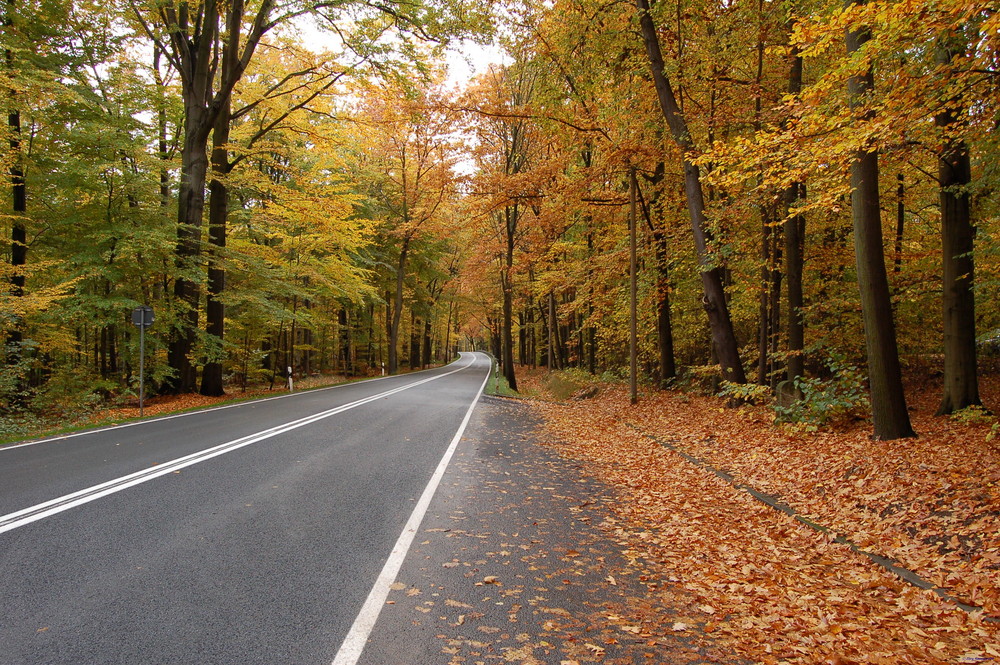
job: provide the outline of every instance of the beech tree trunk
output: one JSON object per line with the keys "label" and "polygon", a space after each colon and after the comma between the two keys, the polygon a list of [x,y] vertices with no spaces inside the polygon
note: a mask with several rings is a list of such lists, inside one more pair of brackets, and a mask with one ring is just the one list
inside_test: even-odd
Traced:
{"label": "beech tree trunk", "polygon": [[428,316],[424,323],[421,363],[421,367],[424,368],[428,367],[431,363],[432,357],[432,322]]}
{"label": "beech tree trunk", "polygon": [[[21,116],[16,106],[15,91],[10,89],[9,96],[8,126],[10,133],[9,146],[12,157],[9,173],[12,199],[11,214],[10,258],[11,273],[9,294],[16,299],[24,296],[25,276],[22,268],[27,262],[27,232],[25,224],[25,217],[27,210],[25,174],[22,166],[21,149]],[[18,364],[22,358],[23,322],[16,318],[11,324],[6,337],[6,363],[10,366]],[[5,26],[13,27],[13,0],[8,0],[3,22]],[[5,51],[6,66],[12,70],[14,58],[12,50],[8,47]],[[20,394],[23,381],[19,377],[15,392]]]}
{"label": "beech tree trunk", "polygon": [[747,383],[725,295],[721,271],[708,248],[709,237],[705,216],[705,205],[699,167],[691,160],[695,154],[695,146],[666,73],[655,25],[650,14],[648,0],[635,0],[639,15],[640,26],[661,110],[675,142],[683,154],[685,192],[698,259],[700,264],[703,289],[703,305],[707,313],[714,347],[722,370],[722,379],[736,383]]}
{"label": "beech tree trunk", "polygon": [[[944,341],[943,397],[937,415],[946,415],[973,405],[981,405],[978,385],[973,255],[975,230],[972,219],[968,186],[971,181],[971,167],[968,147],[963,139],[953,136],[957,125],[962,122],[963,110],[958,102],[953,100],[953,105],[936,115],[935,122],[945,136],[944,148],[938,159],[939,194],[941,219],[943,292],[942,297]],[[965,46],[943,40],[937,52],[938,63],[947,66],[957,57],[964,55]]]}
{"label": "beech tree trunk", "polygon": [[[852,215],[854,233],[857,277],[861,299],[875,437],[883,441],[915,436],[908,415],[903,388],[884,254],[878,179],[878,151],[861,147],[856,153],[850,168]],[[873,77],[870,70],[864,74],[852,76],[848,83],[852,106],[857,106],[863,96],[873,89]],[[856,53],[870,37],[868,29],[863,27],[846,33],[847,53]],[[870,118],[870,114],[862,115],[862,123]],[[856,0],[855,4],[863,4],[865,0]]]}
{"label": "beech tree trunk", "polygon": [[201,252],[201,241],[208,161],[207,141],[214,123],[216,111],[211,108],[213,77],[210,55],[218,37],[218,7],[216,2],[206,2],[199,32],[193,37],[188,34],[185,20],[172,27],[171,37],[175,50],[175,58],[181,65],[182,95],[185,113],[184,137],[181,153],[181,170],[178,203],[178,225],[175,264],[179,272],[174,284],[175,303],[178,308],[177,321],[168,341],[168,364],[174,373],[162,385],[164,392],[176,393],[191,392],[196,388],[196,368],[191,359],[199,316],[200,283],[193,275],[198,268],[197,259]]}
{"label": "beech tree trunk", "polygon": [[393,375],[398,372],[398,352],[399,328],[403,305],[403,289],[406,263],[408,255],[409,238],[404,238],[397,264],[397,269],[395,289],[395,296],[392,302],[388,328],[388,374]]}
{"label": "beech tree trunk", "polygon": [[[224,339],[225,308],[220,298],[225,288],[226,274],[223,265],[223,255],[226,245],[229,202],[229,190],[223,179],[230,170],[228,147],[230,122],[229,106],[228,102],[217,118],[213,135],[212,168],[214,176],[210,183],[208,272],[206,314],[206,332],[217,339],[218,353],[223,353],[222,347]],[[208,359],[202,370],[201,394],[209,396],[224,395],[222,358],[216,356]]]}
{"label": "beech tree trunk", "polygon": [[[8,115],[8,122],[10,130],[10,148],[15,157],[9,171],[12,194],[12,211],[10,257],[10,264],[12,268],[12,275],[10,279],[10,294],[19,299],[24,294],[25,278],[22,268],[27,262],[27,234],[24,218],[27,211],[26,200],[26,183],[19,156],[20,150],[20,135],[21,127],[19,110],[11,110]],[[8,332],[6,340],[10,354],[7,363],[15,363],[20,360],[22,336],[21,321],[15,321]]]}
{"label": "beech tree trunk", "polygon": [[[196,7],[169,2],[161,3],[156,14],[166,30],[170,48],[164,53],[179,72],[184,110],[184,137],[181,150],[181,171],[178,201],[178,225],[175,264],[179,273],[174,285],[176,321],[168,343],[168,362],[173,374],[164,381],[164,392],[191,392],[196,388],[197,370],[191,359],[199,319],[200,281],[198,277],[208,163],[208,139],[224,106],[228,105],[233,88],[242,76],[262,37],[273,25],[270,20],[274,0],[262,0],[242,46],[237,26],[244,20],[244,2],[236,0],[223,6],[219,0],[206,0]],[[220,8],[226,12],[228,42],[220,47]],[[231,56],[220,74],[217,70],[219,48]]]}
{"label": "beech tree trunk", "polygon": [[[805,216],[798,214],[789,216],[787,212],[806,197],[806,183],[798,182],[790,185],[784,193],[785,220],[783,225],[787,313],[786,334],[787,340],[786,379],[794,384],[795,379],[804,375],[804,347],[805,331],[802,313],[804,305],[803,279],[805,248]],[[790,95],[797,95],[802,91],[803,60],[796,45],[790,56],[788,91]],[[794,27],[794,22],[789,22],[789,33]]]}
{"label": "beech tree trunk", "polygon": [[504,264],[501,269],[502,307],[503,320],[502,325],[502,356],[501,363],[504,376],[511,390],[517,391],[517,386],[514,362],[513,343],[513,264],[517,224],[520,213],[516,205],[506,207],[504,211],[505,241]]}

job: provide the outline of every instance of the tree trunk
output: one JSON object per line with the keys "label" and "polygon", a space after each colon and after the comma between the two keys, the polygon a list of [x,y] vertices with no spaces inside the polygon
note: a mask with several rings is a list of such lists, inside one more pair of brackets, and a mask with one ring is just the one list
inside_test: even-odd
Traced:
{"label": "tree trunk", "polygon": [[408,356],[408,362],[410,370],[415,370],[419,368],[420,362],[420,320],[411,309],[410,332],[410,346]]}
{"label": "tree trunk", "polygon": [[[15,92],[12,88],[9,93],[8,125],[10,134],[9,145],[12,158],[9,170],[12,200],[10,259],[11,273],[9,294],[16,299],[24,296],[25,276],[22,268],[27,262],[27,232],[25,224],[26,207],[26,185],[21,152],[21,115],[16,107]],[[22,359],[23,321],[18,317],[13,317],[6,338],[6,362],[8,366],[18,365]],[[13,0],[8,0],[3,22],[4,26],[13,27]],[[20,394],[23,387],[23,377],[18,373],[15,386],[15,403],[20,401]],[[13,70],[14,58],[11,48],[6,48],[5,53],[6,66]]]}
{"label": "tree trunk", "polygon": [[[903,388],[884,255],[878,180],[878,151],[862,147],[856,152],[850,168],[852,216],[855,239],[856,268],[862,307],[875,438],[890,440],[915,436],[908,415]],[[864,74],[852,76],[848,83],[852,106],[856,106],[861,98],[873,89],[873,77],[870,70]],[[868,29],[864,27],[847,32],[846,42],[849,55],[858,52],[870,37]],[[863,4],[865,0],[856,0],[854,4]],[[871,117],[861,116],[865,121]]]}
{"label": "tree trunk", "polygon": [[[225,308],[220,298],[225,288],[226,275],[223,263],[226,244],[229,200],[229,192],[224,180],[230,169],[228,148],[230,120],[229,103],[217,117],[213,134],[212,168],[214,176],[210,183],[209,226],[209,242],[206,317],[206,332],[217,339],[218,349],[216,354],[223,354],[225,318]],[[201,395],[219,396],[224,395],[222,355],[213,355],[206,363],[202,371]]]}
{"label": "tree trunk", "polygon": [[391,376],[398,372],[398,353],[399,329],[403,305],[403,289],[409,239],[404,238],[397,264],[395,291],[395,296],[392,301],[391,312],[388,329],[388,372]]}
{"label": "tree trunk", "polygon": [[429,317],[424,322],[424,329],[422,347],[421,367],[424,368],[428,367],[431,363],[432,357],[432,323]]}
{"label": "tree trunk", "polygon": [[893,272],[896,276],[901,272],[905,225],[905,186],[903,173],[897,173],[897,192],[896,221],[893,264]]}
{"label": "tree trunk", "polygon": [[[952,105],[936,115],[935,122],[945,136],[944,148],[938,158],[938,168],[942,247],[944,358],[943,397],[936,415],[949,414],[967,407],[981,404],[978,385],[974,280],[974,244],[975,230],[972,220],[968,186],[971,181],[970,155],[965,141],[953,134],[962,121],[963,113],[960,103],[954,99]],[[938,64],[950,66],[953,58],[964,56],[965,46],[959,43],[949,44],[943,39],[937,54]]]}
{"label": "tree trunk", "polygon": [[666,238],[662,231],[654,231],[654,240],[656,247],[657,271],[657,299],[656,306],[660,388],[665,389],[672,379],[676,377],[676,369],[671,317],[669,261]]}
{"label": "tree trunk", "polygon": [[[12,193],[12,209],[10,259],[11,268],[10,295],[18,299],[24,295],[25,277],[22,267],[27,263],[27,233],[24,221],[26,213],[26,184],[20,157],[20,136],[21,128],[19,111],[13,109],[8,115],[10,134],[9,146],[14,156],[13,164],[9,170]],[[19,362],[21,355],[22,330],[23,322],[18,319],[13,321],[7,335],[7,342],[9,354],[7,361],[10,365]]]}
{"label": "tree trunk", "polygon": [[[10,175],[11,199],[10,258],[11,273],[9,294],[15,298],[24,297],[24,271],[20,268],[28,262],[28,232],[24,222],[28,207],[27,186],[24,180],[24,170],[21,154],[21,113],[16,106],[16,92],[11,88],[9,101],[10,107],[7,113],[7,125],[10,131],[9,143],[11,156]],[[6,360],[8,365],[17,365],[21,359],[22,326],[23,322],[15,318],[8,329],[6,342],[7,348]],[[14,0],[7,0],[2,24],[7,27],[14,27]],[[9,47],[3,50],[7,68],[13,71],[14,65],[14,53]],[[16,392],[20,392],[19,384]]]}
{"label": "tree trunk", "polygon": [[168,365],[174,373],[164,381],[163,391],[173,393],[192,392],[196,386],[196,368],[191,361],[199,315],[200,284],[193,278],[201,251],[201,241],[208,161],[207,140],[215,120],[215,110],[210,107],[213,83],[209,56],[218,36],[218,5],[214,2],[207,2],[205,8],[199,37],[194,45],[183,25],[172,26],[175,43],[183,42],[188,48],[187,57],[181,64],[187,69],[181,75],[185,115],[184,138],[181,153],[181,174],[178,201],[178,225],[175,263],[178,273],[174,283],[174,294],[177,308],[177,322],[168,342]]}
{"label": "tree trunk", "polygon": [[648,0],[635,0],[639,15],[640,26],[661,110],[675,142],[682,151],[683,157],[685,191],[699,263],[704,295],[703,302],[708,317],[713,343],[721,366],[723,379],[736,383],[747,383],[726,299],[721,272],[708,248],[709,236],[706,225],[704,197],[699,168],[692,160],[695,155],[695,146],[666,74],[656,29],[650,13]]}
{"label": "tree trunk", "polygon": [[[804,375],[804,344],[805,334],[803,316],[804,299],[803,282],[806,219],[801,214],[789,215],[789,210],[806,198],[806,184],[799,182],[790,185],[784,192],[785,219],[783,224],[787,312],[787,342],[786,379],[794,384],[795,379]],[[789,95],[800,95],[803,83],[803,60],[797,46],[793,46],[790,56],[788,88]],[[788,25],[790,34],[794,28],[794,19]]]}
{"label": "tree trunk", "polygon": [[517,385],[515,372],[513,346],[513,286],[512,281],[516,223],[518,212],[509,205],[505,211],[506,228],[504,265],[501,272],[502,304],[502,359],[501,363],[504,376],[511,390],[517,391]]}
{"label": "tree trunk", "polygon": [[[208,260],[206,319],[206,332],[218,340],[217,356],[210,357],[203,368],[201,394],[209,396],[219,396],[224,395],[222,355],[224,351],[225,307],[220,298],[225,289],[226,275],[224,265],[229,206],[229,191],[225,179],[231,170],[228,146],[230,135],[231,113],[231,96],[226,94],[217,105],[218,111],[213,123],[213,148],[211,157],[213,177],[210,184],[209,235],[210,250]],[[222,76],[225,81],[235,77],[238,64],[241,21],[243,13],[243,0],[236,0],[227,15],[227,35],[222,58]]]}

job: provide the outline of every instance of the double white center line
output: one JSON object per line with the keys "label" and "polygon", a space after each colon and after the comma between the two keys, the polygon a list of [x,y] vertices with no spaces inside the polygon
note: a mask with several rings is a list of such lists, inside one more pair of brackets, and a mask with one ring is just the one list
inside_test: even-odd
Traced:
{"label": "double white center line", "polygon": [[35,505],[0,517],[0,533],[6,532],[148,481],[269,438],[316,422],[372,402],[453,374],[472,366],[470,361],[448,372],[436,375],[364,398],[315,414],[227,442],[168,462]]}

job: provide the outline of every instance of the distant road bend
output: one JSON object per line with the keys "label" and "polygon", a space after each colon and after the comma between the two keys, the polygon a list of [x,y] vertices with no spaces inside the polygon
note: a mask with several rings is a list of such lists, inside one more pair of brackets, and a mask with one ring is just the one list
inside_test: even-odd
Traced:
{"label": "distant road bend", "polygon": [[412,538],[483,389],[491,363],[486,355],[467,353],[445,367],[61,437],[0,450],[0,594],[5,608],[0,617],[0,664],[281,664],[352,665],[357,659]]}

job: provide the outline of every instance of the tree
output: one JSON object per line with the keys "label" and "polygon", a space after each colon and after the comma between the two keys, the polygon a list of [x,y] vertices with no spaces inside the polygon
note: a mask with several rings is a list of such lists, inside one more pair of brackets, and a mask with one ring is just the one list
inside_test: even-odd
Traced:
{"label": "tree", "polygon": [[410,258],[422,237],[436,235],[436,229],[447,220],[447,211],[456,193],[455,176],[452,169],[455,158],[455,146],[451,137],[456,117],[444,106],[440,87],[432,83],[411,90],[390,84],[373,92],[364,112],[373,131],[372,142],[373,163],[368,167],[373,177],[372,192],[385,216],[384,225],[385,238],[394,248],[392,284],[390,293],[391,313],[387,322],[388,352],[388,373],[395,374],[399,368],[398,350],[400,325],[404,304],[404,288]]}
{"label": "tree", "polygon": [[700,264],[704,296],[703,303],[708,316],[714,347],[719,359],[724,379],[734,383],[745,383],[746,379],[724,289],[721,272],[709,250],[709,237],[705,214],[705,204],[699,166],[694,162],[697,155],[696,147],[666,72],[655,24],[652,17],[648,0],[636,0],[640,27],[649,62],[651,73],[663,116],[667,123],[672,137],[683,157],[685,191],[694,239]]}
{"label": "tree", "polygon": [[[905,400],[887,277],[885,267],[878,180],[878,150],[862,144],[856,151],[850,166],[851,202],[858,283],[861,299],[875,436],[883,441],[915,436],[910,422]],[[859,72],[849,77],[848,86],[853,106],[861,111],[857,122],[864,123],[871,119],[873,113],[865,110],[865,98],[871,94],[874,84],[872,70],[860,68]],[[847,31],[846,42],[848,55],[857,55],[871,36],[869,27],[858,25]],[[862,6],[868,0],[853,0],[851,6]]]}
{"label": "tree", "polygon": [[[965,128],[963,103],[960,95],[953,94],[935,116],[935,123],[942,132],[942,145],[938,158],[938,176],[940,195],[942,253],[944,353],[943,396],[937,415],[949,414],[972,405],[981,405],[978,384],[976,342],[974,242],[975,230],[972,219],[969,187],[972,179],[969,150],[964,138]],[[965,37],[957,30],[952,34],[943,36],[937,45],[936,56],[943,85],[947,89],[957,67],[955,61],[965,59]]]}

